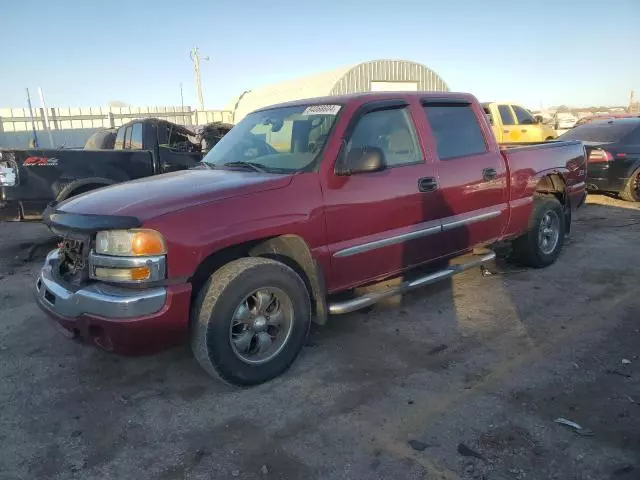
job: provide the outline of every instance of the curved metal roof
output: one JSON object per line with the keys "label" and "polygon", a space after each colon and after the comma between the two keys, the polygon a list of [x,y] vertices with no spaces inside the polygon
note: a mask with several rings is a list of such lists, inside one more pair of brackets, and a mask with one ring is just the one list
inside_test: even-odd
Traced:
{"label": "curved metal roof", "polygon": [[417,84],[417,90],[424,91],[449,91],[447,84],[434,71],[419,63],[403,60],[375,60],[366,62],[276,84],[245,92],[230,103],[228,109],[234,112],[234,122],[237,122],[253,110],[267,106],[288,101],[324,96],[337,95],[371,91],[371,82],[411,82]]}

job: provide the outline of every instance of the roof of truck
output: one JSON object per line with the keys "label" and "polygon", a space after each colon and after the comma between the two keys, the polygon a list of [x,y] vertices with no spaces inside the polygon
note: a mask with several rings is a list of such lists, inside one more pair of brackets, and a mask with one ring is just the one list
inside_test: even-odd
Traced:
{"label": "roof of truck", "polygon": [[346,105],[353,102],[360,103],[366,100],[372,101],[379,100],[390,100],[402,98],[438,99],[449,100],[463,100],[471,102],[476,101],[475,97],[469,93],[451,92],[434,92],[420,91],[416,92],[396,91],[394,92],[367,92],[344,95],[319,97],[298,100],[267,106],[259,109],[255,111],[267,110],[276,107],[283,107],[307,105]]}

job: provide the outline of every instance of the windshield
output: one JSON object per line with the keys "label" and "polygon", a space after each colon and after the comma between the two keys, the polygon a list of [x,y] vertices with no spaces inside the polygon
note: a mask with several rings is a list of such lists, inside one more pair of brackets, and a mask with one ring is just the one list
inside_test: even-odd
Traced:
{"label": "windshield", "polygon": [[203,159],[206,164],[216,167],[242,167],[242,163],[252,165],[270,173],[292,173],[305,170],[312,166],[326,141],[340,109],[338,105],[304,105],[300,106],[275,108],[250,114],[234,127],[215,146]]}
{"label": "windshield", "polygon": [[578,126],[558,137],[557,140],[578,140],[592,142],[618,142],[633,131],[636,128],[640,128],[639,122],[605,122],[603,123],[589,123]]}

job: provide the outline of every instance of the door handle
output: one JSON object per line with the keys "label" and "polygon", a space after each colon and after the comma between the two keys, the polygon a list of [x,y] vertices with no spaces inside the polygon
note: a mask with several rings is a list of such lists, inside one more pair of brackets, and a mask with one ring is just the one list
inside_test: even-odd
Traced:
{"label": "door handle", "polygon": [[493,168],[485,168],[482,170],[482,174],[483,180],[488,181],[493,180],[497,178],[497,171]]}
{"label": "door handle", "polygon": [[522,133],[526,133],[527,131],[527,129],[522,129],[521,131]]}
{"label": "door handle", "polygon": [[511,131],[509,130],[503,130],[503,133],[508,133]]}
{"label": "door handle", "polygon": [[418,188],[420,192],[430,192],[435,190],[438,188],[437,181],[434,177],[423,177],[418,180]]}

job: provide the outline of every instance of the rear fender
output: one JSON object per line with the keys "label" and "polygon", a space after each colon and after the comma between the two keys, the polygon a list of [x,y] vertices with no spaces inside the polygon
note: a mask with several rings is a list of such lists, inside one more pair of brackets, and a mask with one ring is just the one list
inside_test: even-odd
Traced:
{"label": "rear fender", "polygon": [[328,313],[326,298],[326,285],[321,266],[315,261],[305,241],[297,235],[281,235],[267,240],[257,245],[250,250],[250,255],[274,259],[283,262],[295,270],[303,279],[309,291],[314,309],[314,322],[321,325],[326,324]]}

